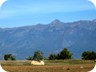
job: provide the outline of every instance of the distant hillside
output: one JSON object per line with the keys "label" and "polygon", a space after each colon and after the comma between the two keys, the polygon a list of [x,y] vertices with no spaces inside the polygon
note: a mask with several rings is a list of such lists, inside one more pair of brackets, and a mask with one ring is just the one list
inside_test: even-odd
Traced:
{"label": "distant hillside", "polygon": [[57,53],[62,50],[62,49],[66,47],[67,48],[72,52],[75,58],[80,58],[81,53],[86,50],[92,50],[96,51],[96,20],[89,21],[87,20],[83,20],[70,23],[64,23],[58,20],[54,20],[54,21],[46,25],[40,24],[38,24],[33,26],[29,26],[13,28],[0,28],[0,58],[2,59],[4,54],[9,53],[10,53],[16,56],[17,59],[27,59],[25,58],[31,55],[33,55],[34,51],[40,50],[44,52],[45,56],[47,56],[51,53]]}

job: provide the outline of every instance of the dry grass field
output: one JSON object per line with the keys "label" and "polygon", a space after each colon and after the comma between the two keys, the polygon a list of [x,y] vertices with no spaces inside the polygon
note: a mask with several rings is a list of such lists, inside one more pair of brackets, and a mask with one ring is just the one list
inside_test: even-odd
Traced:
{"label": "dry grass field", "polygon": [[8,71],[11,72],[87,72],[91,70],[94,66],[95,62],[94,61],[90,61],[76,60],[53,60],[51,61],[47,60],[45,61],[46,65],[44,66],[34,66],[30,64],[32,62],[30,61],[0,61],[0,63],[1,63],[3,68]]}

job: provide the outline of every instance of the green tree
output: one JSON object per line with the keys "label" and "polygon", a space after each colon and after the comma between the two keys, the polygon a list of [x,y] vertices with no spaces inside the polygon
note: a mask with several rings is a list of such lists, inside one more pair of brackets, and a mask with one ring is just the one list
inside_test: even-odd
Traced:
{"label": "green tree", "polygon": [[56,59],[56,55],[54,54],[50,54],[49,59],[50,60],[55,60]]}
{"label": "green tree", "polygon": [[40,60],[44,59],[43,52],[41,51],[38,51],[34,52],[34,54],[33,59],[36,60]]}
{"label": "green tree", "polygon": [[92,51],[86,51],[82,53],[82,59],[87,60],[95,60],[96,58],[96,52]]}
{"label": "green tree", "polygon": [[26,59],[28,60],[32,60],[33,59],[32,56],[30,56]]}
{"label": "green tree", "polygon": [[11,54],[5,54],[4,56],[4,60],[16,60],[16,58]]}
{"label": "green tree", "polygon": [[72,53],[66,48],[65,48],[58,54],[57,55],[57,59],[71,59],[72,57]]}

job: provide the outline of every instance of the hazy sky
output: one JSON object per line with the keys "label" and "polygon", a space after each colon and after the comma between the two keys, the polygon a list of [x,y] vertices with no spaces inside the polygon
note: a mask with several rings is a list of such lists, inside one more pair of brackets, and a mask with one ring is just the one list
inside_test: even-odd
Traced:
{"label": "hazy sky", "polygon": [[87,0],[8,0],[8,1],[4,3],[2,7],[0,9],[0,27],[16,27],[20,26],[33,25],[40,23],[43,24],[47,24],[54,20],[54,19],[58,19],[64,22],[71,22],[79,20],[89,20],[96,19],[96,9],[94,5],[90,2]]}

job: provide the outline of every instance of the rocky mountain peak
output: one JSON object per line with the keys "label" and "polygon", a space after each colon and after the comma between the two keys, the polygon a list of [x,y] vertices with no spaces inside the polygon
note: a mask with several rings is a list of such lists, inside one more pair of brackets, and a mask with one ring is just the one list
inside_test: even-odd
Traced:
{"label": "rocky mountain peak", "polygon": [[56,19],[51,22],[53,24],[61,24],[62,22],[60,20]]}

